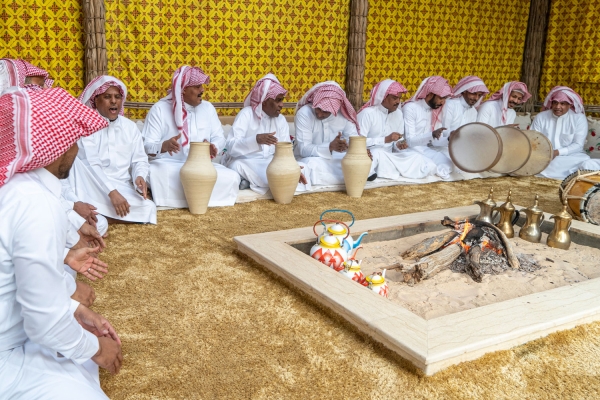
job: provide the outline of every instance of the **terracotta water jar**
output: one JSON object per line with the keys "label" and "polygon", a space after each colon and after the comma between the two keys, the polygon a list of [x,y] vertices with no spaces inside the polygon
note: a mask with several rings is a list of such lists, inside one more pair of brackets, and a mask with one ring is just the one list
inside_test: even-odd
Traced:
{"label": "terracotta water jar", "polygon": [[273,159],[266,169],[267,177],[270,189],[275,201],[280,204],[289,204],[292,200],[300,178],[301,169],[294,157],[292,149],[292,144],[287,142],[276,143],[275,153]]}
{"label": "terracotta water jar", "polygon": [[217,178],[217,172],[211,161],[210,154],[210,143],[206,142],[191,142],[190,147],[189,154],[187,159],[180,171],[180,178],[188,205],[190,213],[195,214],[202,214],[206,213],[210,197]]}
{"label": "terracotta water jar", "polygon": [[367,154],[366,141],[366,137],[362,136],[351,136],[346,156],[342,160],[342,167],[347,194],[351,197],[361,198],[371,167],[371,160]]}

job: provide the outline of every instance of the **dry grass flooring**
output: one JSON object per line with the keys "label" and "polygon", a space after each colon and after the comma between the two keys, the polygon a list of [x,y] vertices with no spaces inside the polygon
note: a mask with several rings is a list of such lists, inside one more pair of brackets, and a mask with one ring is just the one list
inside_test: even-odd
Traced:
{"label": "dry grass flooring", "polygon": [[353,211],[359,220],[471,204],[473,200],[485,198],[490,185],[495,187],[499,204],[503,202],[508,189],[513,188],[513,203],[529,206],[535,193],[540,194],[542,208],[549,212],[559,211],[558,181],[535,178],[493,178],[467,181],[381,188],[365,191],[361,199],[353,199],[342,193],[322,193],[298,196],[288,207],[269,201],[258,201],[227,208],[212,208],[203,216],[194,216],[183,210],[159,211],[157,226],[123,225],[110,226],[107,251],[100,257],[109,264],[110,274],[95,286],[98,298],[94,307],[112,322],[123,339],[124,367],[118,376],[101,375],[102,387],[111,399],[480,399],[600,399],[600,323],[585,325],[447,369],[431,377],[425,377],[406,362],[355,331],[340,318],[325,310],[236,250],[233,236],[312,225],[324,209],[343,208]]}

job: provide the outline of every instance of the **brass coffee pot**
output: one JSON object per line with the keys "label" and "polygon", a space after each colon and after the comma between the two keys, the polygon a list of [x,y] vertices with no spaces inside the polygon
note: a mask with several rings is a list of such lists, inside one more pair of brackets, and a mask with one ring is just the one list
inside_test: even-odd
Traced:
{"label": "brass coffee pot", "polygon": [[541,239],[542,232],[541,231],[541,225],[544,220],[544,216],[543,212],[539,207],[539,197],[536,193],[534,205],[526,209],[520,210],[526,214],[526,222],[521,229],[519,233],[519,237],[524,240],[534,243],[539,243]]}
{"label": "brass coffee pot", "polygon": [[571,241],[569,230],[572,220],[572,216],[567,211],[568,202],[564,201],[562,210],[559,213],[552,216],[555,221],[553,230],[551,232],[548,236],[547,241],[548,246],[565,250],[569,249]]}
{"label": "brass coffee pot", "polygon": [[485,222],[493,224],[492,219],[492,215],[493,209],[497,206],[493,198],[493,187],[492,187],[488,196],[487,200],[481,201],[475,201],[474,204],[480,205],[480,212],[476,219],[476,220]]}
{"label": "brass coffee pot", "polygon": [[[494,211],[498,211],[500,214],[500,219],[496,226],[505,234],[507,238],[514,238],[514,230],[513,225],[518,221],[520,214],[515,208],[511,201],[511,195],[513,191],[509,190],[506,202],[500,206],[493,209]],[[513,219],[513,214],[515,215]]]}

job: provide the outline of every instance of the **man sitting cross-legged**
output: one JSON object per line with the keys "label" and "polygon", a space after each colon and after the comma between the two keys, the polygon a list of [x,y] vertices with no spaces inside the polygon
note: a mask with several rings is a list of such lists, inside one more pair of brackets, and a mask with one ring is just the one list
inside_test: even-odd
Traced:
{"label": "man sitting cross-legged", "polygon": [[[210,102],[203,100],[204,86],[209,83],[209,78],[199,67],[182,66],[175,71],[169,94],[154,105],[147,115],[142,133],[145,149],[150,158],[150,182],[153,198],[157,205],[179,208],[188,207],[180,177],[180,171],[188,156],[190,149],[190,142],[210,142],[210,153],[213,158],[224,149],[225,143],[222,126],[214,107]],[[209,207],[234,205],[238,194],[240,178],[236,172],[216,163],[212,163],[217,172],[217,179],[208,203]]]}
{"label": "man sitting cross-legged", "polygon": [[69,178],[69,182],[78,198],[87,203],[95,205],[99,213],[114,221],[120,221],[156,224],[156,205],[147,198],[147,180],[149,166],[141,135],[135,123],[123,116],[124,102],[127,94],[125,84],[113,76],[100,76],[91,81],[87,86],[80,97],[82,103],[95,110],[104,118],[109,121],[109,127],[80,140],[78,157],[73,166],[73,170]]}

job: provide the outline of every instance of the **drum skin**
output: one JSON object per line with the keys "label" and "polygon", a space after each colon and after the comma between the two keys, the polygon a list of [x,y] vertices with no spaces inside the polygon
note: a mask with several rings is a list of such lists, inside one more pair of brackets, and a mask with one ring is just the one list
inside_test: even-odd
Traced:
{"label": "drum skin", "polygon": [[600,184],[596,184],[589,189],[584,195],[580,202],[580,209],[581,219],[586,222],[597,225],[600,225]]}
{"label": "drum skin", "polygon": [[495,128],[502,140],[502,154],[500,159],[490,170],[491,172],[503,174],[507,174],[516,171],[525,165],[529,159],[531,154],[531,145],[527,136],[519,129],[509,126],[503,126]]}
{"label": "drum skin", "polygon": [[530,130],[524,130],[523,132],[529,140],[531,148],[531,154],[527,162],[523,166],[512,173],[513,175],[522,176],[530,176],[538,174],[544,170],[549,165],[552,160],[553,150],[551,143],[546,136],[539,132]]}
{"label": "drum skin", "polygon": [[476,122],[463,125],[459,128],[450,136],[448,148],[450,157],[455,165],[460,169],[466,172],[475,173],[486,171],[493,167],[500,160],[502,153],[502,141],[497,131],[492,127],[486,124]]}

